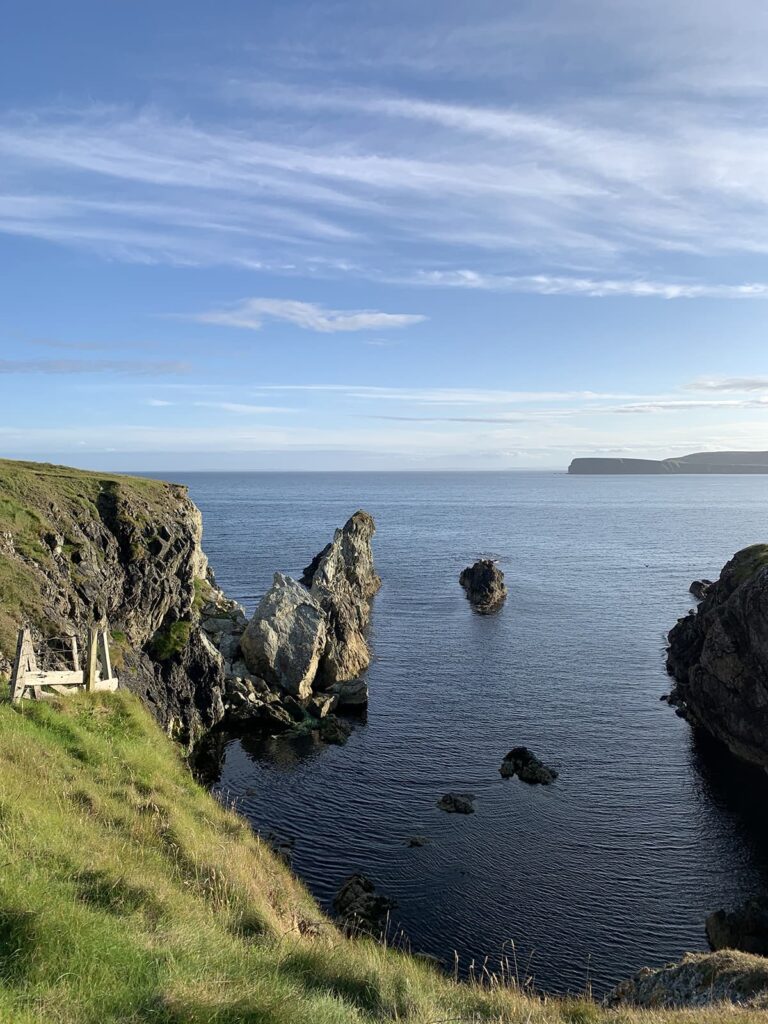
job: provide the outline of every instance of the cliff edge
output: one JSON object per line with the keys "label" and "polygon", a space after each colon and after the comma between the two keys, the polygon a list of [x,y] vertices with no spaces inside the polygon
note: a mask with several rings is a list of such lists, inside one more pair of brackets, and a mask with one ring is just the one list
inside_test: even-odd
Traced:
{"label": "cliff edge", "polygon": [[709,586],[698,608],[679,620],[669,634],[667,669],[677,682],[669,699],[692,724],[703,728],[720,740],[737,756],[763,768],[768,768],[768,545],[760,544],[740,550],[724,567],[718,581]]}

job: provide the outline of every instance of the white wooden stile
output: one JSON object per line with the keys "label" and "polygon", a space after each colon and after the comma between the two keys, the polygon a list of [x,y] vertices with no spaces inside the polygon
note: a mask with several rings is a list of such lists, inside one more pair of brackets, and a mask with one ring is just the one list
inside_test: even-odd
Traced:
{"label": "white wooden stile", "polygon": [[71,649],[73,669],[45,672],[39,670],[29,627],[24,627],[19,631],[17,647],[10,687],[10,694],[12,702],[18,702],[29,692],[37,699],[44,699],[53,695],[43,691],[44,686],[58,694],[67,695],[83,688],[88,692],[97,691],[115,691],[118,687],[118,680],[112,671],[107,630],[91,628],[89,632],[84,666],[81,668],[76,638],[71,637]]}

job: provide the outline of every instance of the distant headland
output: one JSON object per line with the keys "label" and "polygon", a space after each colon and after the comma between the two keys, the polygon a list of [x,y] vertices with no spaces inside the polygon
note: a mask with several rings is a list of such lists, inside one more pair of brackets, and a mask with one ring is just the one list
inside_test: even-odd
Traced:
{"label": "distant headland", "polygon": [[689,474],[768,474],[768,452],[722,452],[701,452],[679,457],[660,460],[625,458],[573,458],[568,470],[568,474],[599,475]]}

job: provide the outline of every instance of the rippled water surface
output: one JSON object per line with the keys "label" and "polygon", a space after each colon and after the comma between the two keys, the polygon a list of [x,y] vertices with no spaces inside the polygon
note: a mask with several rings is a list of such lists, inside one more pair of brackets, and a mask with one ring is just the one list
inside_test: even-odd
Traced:
{"label": "rippled water surface", "polygon": [[[399,903],[394,917],[416,948],[461,963],[497,956],[514,942],[520,974],[531,973],[541,988],[581,990],[590,977],[597,991],[643,965],[660,963],[705,945],[702,922],[708,911],[767,889],[768,865],[764,791],[717,752],[693,740],[689,728],[658,697],[670,688],[663,666],[665,631],[693,604],[686,591],[692,577],[713,576],[736,548],[768,538],[768,477],[569,477],[563,474],[180,474],[205,516],[205,545],[221,585],[251,611],[276,570],[297,574],[355,508],[364,507],[376,517],[375,558],[384,585],[372,608],[369,716],[343,748],[284,741],[228,743],[219,785],[258,829],[295,841],[294,868],[326,906],[345,875],[362,870]],[[511,592],[502,613],[484,618],[472,612],[456,579],[462,567],[481,556],[498,558]],[[497,774],[502,756],[514,745],[527,744],[562,773],[553,787],[530,787]],[[434,803],[448,789],[470,790],[478,796],[476,815],[445,815]],[[428,837],[428,845],[409,849],[406,839],[416,834]]]}

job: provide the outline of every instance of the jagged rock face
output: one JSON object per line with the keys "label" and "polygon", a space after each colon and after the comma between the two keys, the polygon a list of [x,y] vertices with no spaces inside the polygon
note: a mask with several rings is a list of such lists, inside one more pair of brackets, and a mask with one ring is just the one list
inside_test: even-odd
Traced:
{"label": "jagged rock face", "polygon": [[[112,633],[112,656],[122,685],[143,696],[164,728],[189,741],[221,717],[222,658],[197,627],[197,603],[203,589],[212,603],[225,600],[215,585],[201,546],[202,516],[182,486],[149,480],[84,472],[63,467],[5,461],[0,463],[0,496],[7,507],[22,508],[11,530],[3,530],[0,552],[4,580],[8,580],[0,605],[0,660],[7,665],[15,650],[15,632],[24,621],[31,626],[34,640],[65,635],[83,637],[88,627],[107,623]],[[157,639],[182,622],[184,640],[159,655]]]}
{"label": "jagged rock face", "polygon": [[610,1006],[628,1005],[653,1009],[699,1007],[728,1003],[759,1009],[768,1009],[768,959],[728,950],[709,954],[687,953],[679,963],[672,963],[656,969],[644,968],[633,977],[621,983],[606,996],[605,1003]]}
{"label": "jagged rock face", "polygon": [[302,700],[311,698],[313,684],[326,643],[327,635],[326,615],[323,609],[305,587],[282,573],[276,573],[272,586],[262,600],[241,638],[240,645],[248,670]]}
{"label": "jagged rock face", "polygon": [[462,571],[459,578],[459,582],[466,592],[466,596],[476,610],[482,614],[486,614],[496,611],[503,605],[508,592],[504,582],[504,574],[492,560],[484,559],[476,562]]}
{"label": "jagged rock face", "polygon": [[739,757],[768,769],[768,545],[757,545],[738,552],[724,568],[719,580],[709,587],[697,610],[680,619],[669,635],[667,669],[677,682],[669,699],[693,725],[702,727],[724,743]]}
{"label": "jagged rock face", "polygon": [[326,644],[319,666],[318,684],[327,688],[336,683],[356,679],[370,664],[370,652],[363,631],[369,620],[371,600],[382,584],[375,571],[371,546],[375,526],[373,518],[365,511],[358,511],[335,533],[333,541],[322,550],[304,571],[301,581],[326,614],[328,624]]}
{"label": "jagged rock face", "polygon": [[733,949],[762,956],[768,956],[768,905],[757,900],[751,900],[733,911],[720,910],[708,915],[706,922],[706,929],[708,941],[714,950]]}

